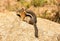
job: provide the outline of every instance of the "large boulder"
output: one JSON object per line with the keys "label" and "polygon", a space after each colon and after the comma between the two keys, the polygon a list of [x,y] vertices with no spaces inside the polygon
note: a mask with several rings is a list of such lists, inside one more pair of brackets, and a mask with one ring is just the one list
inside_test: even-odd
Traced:
{"label": "large boulder", "polygon": [[31,25],[25,22],[21,21],[19,17],[17,16],[15,12],[8,12],[6,13],[0,13],[0,41],[59,41],[60,38],[58,37],[60,34],[60,24],[50,21],[45,19],[37,18],[37,22],[38,32],[39,30],[38,34],[39,38],[36,38],[34,35],[34,30],[35,32],[33,25]]}

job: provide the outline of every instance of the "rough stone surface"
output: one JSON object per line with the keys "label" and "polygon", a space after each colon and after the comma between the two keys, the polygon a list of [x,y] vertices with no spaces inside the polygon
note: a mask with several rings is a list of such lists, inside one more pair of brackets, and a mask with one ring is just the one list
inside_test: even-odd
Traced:
{"label": "rough stone surface", "polygon": [[60,24],[44,19],[38,18],[36,19],[38,20],[37,25],[39,33],[39,38],[35,38],[34,33],[34,29],[33,25],[31,25],[25,22],[21,21],[20,20],[20,19],[16,14],[15,12],[8,12],[6,13],[0,13],[0,41],[60,41],[60,37],[59,39],[60,35],[59,37],[60,33]]}

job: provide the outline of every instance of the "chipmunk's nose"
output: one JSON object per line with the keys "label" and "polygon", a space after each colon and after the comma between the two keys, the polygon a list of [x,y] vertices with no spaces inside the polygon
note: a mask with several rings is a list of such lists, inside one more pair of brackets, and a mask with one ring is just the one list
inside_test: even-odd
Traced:
{"label": "chipmunk's nose", "polygon": [[21,17],[18,13],[17,16]]}

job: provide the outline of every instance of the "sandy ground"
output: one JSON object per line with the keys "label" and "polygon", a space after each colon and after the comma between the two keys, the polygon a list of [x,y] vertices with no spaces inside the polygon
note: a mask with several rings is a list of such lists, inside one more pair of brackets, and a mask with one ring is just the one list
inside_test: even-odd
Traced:
{"label": "sandy ground", "polygon": [[16,14],[15,12],[9,12],[5,13],[0,13],[0,41],[60,41],[60,37],[59,39],[60,35],[60,24],[44,19],[40,18],[37,18],[38,22],[37,20],[37,25],[39,33],[38,36],[39,34],[39,38],[36,38],[34,35],[34,29],[33,25],[31,25],[25,22],[21,21],[20,20],[20,19]]}

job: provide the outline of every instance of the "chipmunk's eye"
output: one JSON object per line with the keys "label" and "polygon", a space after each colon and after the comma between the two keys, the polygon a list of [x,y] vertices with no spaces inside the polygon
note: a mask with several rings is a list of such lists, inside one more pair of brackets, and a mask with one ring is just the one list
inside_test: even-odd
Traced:
{"label": "chipmunk's eye", "polygon": [[18,13],[17,16],[21,17]]}

